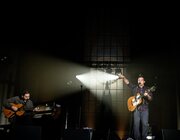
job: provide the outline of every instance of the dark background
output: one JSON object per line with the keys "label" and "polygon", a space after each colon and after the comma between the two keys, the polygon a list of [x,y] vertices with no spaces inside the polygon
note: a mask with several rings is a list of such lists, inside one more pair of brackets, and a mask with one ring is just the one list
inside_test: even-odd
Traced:
{"label": "dark background", "polygon": [[[80,60],[83,53],[84,46],[85,40],[89,31],[94,29],[89,29],[91,24],[97,24],[97,27],[104,26],[104,22],[109,23],[106,21],[111,20],[109,25],[113,31],[113,26],[124,27],[127,31],[130,38],[130,46],[132,53],[131,53],[133,58],[137,58],[142,56],[153,56],[172,55],[173,52],[177,53],[176,49],[179,43],[179,22],[178,18],[180,10],[176,8],[146,8],[81,8],[74,8],[71,7],[58,10],[54,10],[50,12],[44,11],[46,10],[32,12],[24,9],[24,12],[19,10],[11,11],[7,11],[2,15],[1,38],[1,43],[6,44],[31,44],[31,46],[25,47],[17,45],[12,47],[21,47],[24,49],[32,49],[44,52],[51,53],[59,57],[62,57],[73,60],[74,56],[79,56],[76,60]],[[142,52],[140,56],[136,55],[139,51]]]}
{"label": "dark background", "polygon": [[131,60],[127,72],[132,74],[132,80],[136,80],[137,73],[133,72],[141,71],[146,75],[149,80],[149,83],[156,83],[158,86],[157,93],[154,100],[155,100],[152,104],[151,118],[152,124],[158,125],[159,129],[163,128],[176,129],[178,117],[177,113],[179,104],[176,99],[179,98],[179,53],[178,49],[179,45],[179,35],[180,29],[179,18],[180,10],[174,7],[170,8],[169,7],[165,8],[113,8],[69,8],[71,7],[63,9],[56,9],[52,11],[41,10],[34,12],[27,10],[27,9],[11,11],[6,10],[2,16],[0,46],[1,55],[3,56],[4,52],[11,57],[15,51],[21,56],[25,54],[25,52],[38,52],[50,55],[57,58],[60,58],[83,64],[86,39],[88,38],[89,32],[93,30],[90,25],[96,24],[97,29],[94,31],[98,31],[98,27],[104,26],[105,31],[107,26],[109,30],[113,30],[114,35],[123,28],[128,33],[129,39],[130,56]]}

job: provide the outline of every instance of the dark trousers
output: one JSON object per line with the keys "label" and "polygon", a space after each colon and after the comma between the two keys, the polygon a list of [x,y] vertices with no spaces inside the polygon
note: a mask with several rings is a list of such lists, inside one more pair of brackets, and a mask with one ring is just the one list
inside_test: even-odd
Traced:
{"label": "dark trousers", "polygon": [[27,115],[17,116],[12,117],[14,118],[9,118],[9,122],[11,123],[12,128],[13,128],[17,125],[32,125],[33,123],[32,119],[32,115],[26,114]]}
{"label": "dark trousers", "polygon": [[[133,127],[134,132],[134,136],[135,140],[146,140],[146,135],[147,137],[149,127],[148,126],[148,122],[149,112],[148,110],[144,111],[138,111],[137,108],[134,112],[133,117],[134,115],[134,129]],[[141,129],[139,128],[141,127]],[[142,131],[142,135],[141,133]],[[141,123],[141,126],[140,125]]]}

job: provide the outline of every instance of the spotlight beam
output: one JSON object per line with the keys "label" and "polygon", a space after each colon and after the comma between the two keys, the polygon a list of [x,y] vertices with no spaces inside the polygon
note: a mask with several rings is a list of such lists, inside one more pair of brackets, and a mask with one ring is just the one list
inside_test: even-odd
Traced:
{"label": "spotlight beam", "polygon": [[116,75],[111,74],[96,70],[91,70],[90,72],[79,75],[76,75],[76,77],[80,82],[81,80],[82,84],[89,88],[96,88],[97,86],[101,86],[108,81],[113,81],[118,79],[118,76]]}

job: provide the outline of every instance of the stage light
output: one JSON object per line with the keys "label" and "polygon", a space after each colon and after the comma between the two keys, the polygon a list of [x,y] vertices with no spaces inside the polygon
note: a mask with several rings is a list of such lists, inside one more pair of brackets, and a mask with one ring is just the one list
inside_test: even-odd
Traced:
{"label": "stage light", "polygon": [[112,73],[112,69],[111,68],[107,68],[106,70],[106,74],[107,73],[111,74]]}
{"label": "stage light", "polygon": [[129,137],[129,138],[126,139],[128,140],[135,140]]}
{"label": "stage light", "polygon": [[155,136],[149,135],[145,138],[148,140],[152,140],[155,139]]}
{"label": "stage light", "polygon": [[[149,126],[148,135],[146,137],[147,140],[151,140],[155,139],[155,136],[152,135],[152,130],[151,126]],[[148,125],[149,125],[149,124],[148,123]]]}
{"label": "stage light", "polygon": [[121,69],[120,68],[116,68],[118,69],[115,69],[115,75],[117,75],[121,73]]}
{"label": "stage light", "polygon": [[108,81],[112,81],[118,79],[118,76],[116,75],[111,74],[96,70],[91,70],[90,72],[79,75],[76,75],[76,78],[82,82],[82,84],[89,88],[96,88],[98,86],[104,86],[102,85]]}

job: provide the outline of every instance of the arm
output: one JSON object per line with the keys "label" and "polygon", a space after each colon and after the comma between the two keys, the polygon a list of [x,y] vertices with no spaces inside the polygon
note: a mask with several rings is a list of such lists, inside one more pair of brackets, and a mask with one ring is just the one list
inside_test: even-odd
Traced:
{"label": "arm", "polygon": [[148,100],[151,101],[152,99],[152,95],[149,93],[145,92],[144,94],[145,98],[146,96]]}
{"label": "arm", "polygon": [[14,102],[15,104],[18,99],[18,97],[13,97],[8,99],[4,102],[4,107],[7,108],[11,109],[15,111],[17,111],[18,108],[12,105]]}
{"label": "arm", "polygon": [[129,80],[123,75],[121,74],[117,75],[119,76],[119,79],[123,79],[124,83],[128,85],[129,84]]}

